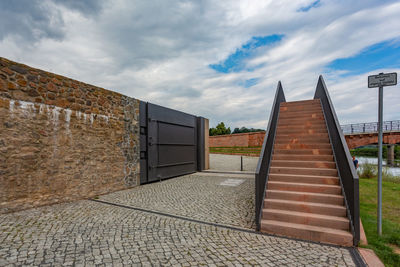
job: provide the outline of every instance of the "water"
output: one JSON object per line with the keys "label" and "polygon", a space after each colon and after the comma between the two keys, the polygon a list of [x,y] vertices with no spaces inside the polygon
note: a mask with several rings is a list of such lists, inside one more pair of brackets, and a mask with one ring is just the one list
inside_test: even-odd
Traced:
{"label": "water", "polygon": [[[356,158],[359,162],[360,166],[361,165],[365,163],[370,163],[376,165],[378,164],[378,158],[372,157],[356,157]],[[400,167],[392,167],[388,167],[388,171],[394,175],[396,176],[400,176]],[[386,160],[383,159],[383,166],[385,169],[386,165]],[[399,162],[398,160],[395,161],[397,165],[398,166]]]}

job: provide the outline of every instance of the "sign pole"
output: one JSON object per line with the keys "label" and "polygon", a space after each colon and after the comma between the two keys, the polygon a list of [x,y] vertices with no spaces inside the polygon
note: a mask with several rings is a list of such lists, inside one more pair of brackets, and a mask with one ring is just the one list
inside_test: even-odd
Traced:
{"label": "sign pole", "polygon": [[382,134],[383,128],[383,86],[379,86],[379,93],[378,122],[378,155],[378,217],[378,221],[377,225],[378,235],[381,236],[382,234],[382,146],[383,132]]}
{"label": "sign pole", "polygon": [[397,84],[397,73],[380,73],[377,75],[372,75],[368,76],[368,88],[374,88],[379,87],[379,93],[378,116],[378,148],[379,146],[378,153],[378,194],[377,227],[377,231],[379,236],[383,235],[382,234],[382,142],[383,136],[382,138],[383,132],[383,86],[393,86]]}

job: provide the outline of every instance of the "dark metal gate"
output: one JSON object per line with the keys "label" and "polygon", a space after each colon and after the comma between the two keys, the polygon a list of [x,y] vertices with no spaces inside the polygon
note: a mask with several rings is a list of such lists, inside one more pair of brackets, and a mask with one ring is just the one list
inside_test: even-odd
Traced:
{"label": "dark metal gate", "polygon": [[140,102],[140,122],[141,172],[140,184],[157,181],[168,178],[191,173],[204,169],[204,118],[198,117],[185,113],[153,104],[144,102]]}

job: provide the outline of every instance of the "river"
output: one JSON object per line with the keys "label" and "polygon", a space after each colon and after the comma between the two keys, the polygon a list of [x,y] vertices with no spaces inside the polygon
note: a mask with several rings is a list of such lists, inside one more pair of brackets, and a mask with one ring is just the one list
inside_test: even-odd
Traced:
{"label": "river", "polygon": [[[364,163],[370,163],[376,165],[378,164],[378,159],[374,157],[356,157],[356,158],[359,162],[360,165]],[[396,176],[400,176],[400,167],[388,167],[389,172]],[[383,160],[383,167],[386,167],[386,160]],[[397,166],[399,166],[399,160],[396,160]]]}

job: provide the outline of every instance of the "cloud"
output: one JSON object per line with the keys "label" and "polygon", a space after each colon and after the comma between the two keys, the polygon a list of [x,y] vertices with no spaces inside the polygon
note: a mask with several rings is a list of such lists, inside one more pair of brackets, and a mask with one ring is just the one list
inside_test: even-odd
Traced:
{"label": "cloud", "polygon": [[[288,101],[312,98],[319,74],[323,74],[341,122],[348,123],[376,120],[375,102],[376,98],[375,91],[367,88],[366,78],[368,74],[396,70],[395,65],[390,65],[395,69],[389,69],[386,61],[371,68],[364,67],[372,62],[351,63],[354,59],[362,57],[369,47],[379,44],[386,44],[381,48],[387,52],[396,47],[386,42],[400,38],[400,4],[395,1],[352,1],[348,2],[324,1],[316,8],[312,7],[306,12],[297,12],[300,8],[310,6],[314,1],[222,1],[130,1],[126,0],[106,1],[27,1],[20,5],[21,1],[0,1],[0,46],[1,56],[116,91],[140,99],[211,119],[211,127],[222,121],[232,128],[244,126],[258,128],[266,128],[277,83],[281,79]],[[398,86],[385,89],[385,119],[396,119],[400,98],[395,93]],[[271,45],[263,45],[262,38],[275,34],[285,36]],[[231,65],[227,64],[237,51],[241,51],[246,55]],[[214,64],[226,68],[226,72],[219,72],[209,67]],[[394,49],[390,54],[394,59],[399,60]]]}
{"label": "cloud", "polygon": [[104,2],[104,0],[83,0],[85,1],[79,0],[66,0],[68,1],[62,0],[55,0],[54,2],[57,4],[62,5],[72,10],[75,10],[79,12],[84,15],[95,15],[99,13],[102,9]]}
{"label": "cloud", "polygon": [[36,0],[21,0],[17,1],[9,0],[0,1],[0,16],[1,20],[0,27],[0,40],[2,40],[8,36],[12,36],[17,37],[23,40],[22,42],[35,42],[43,38],[48,38],[60,40],[64,35],[63,29],[64,24],[61,13],[56,10],[51,10],[44,1]]}

